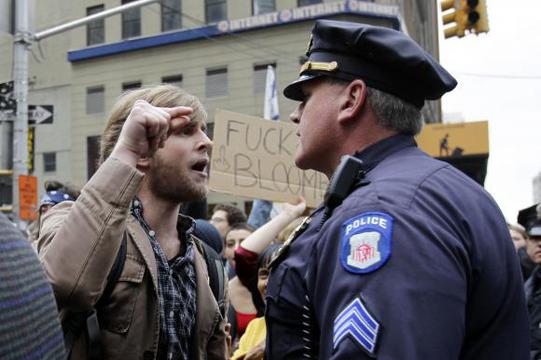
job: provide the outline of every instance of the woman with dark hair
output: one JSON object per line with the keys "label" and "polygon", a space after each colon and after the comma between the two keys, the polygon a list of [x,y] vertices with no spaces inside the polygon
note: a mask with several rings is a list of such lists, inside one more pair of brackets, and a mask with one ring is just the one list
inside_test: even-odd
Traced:
{"label": "woman with dark hair", "polygon": [[[263,313],[249,323],[244,334],[240,339],[238,348],[233,355],[232,360],[242,359],[245,360],[258,360],[263,358],[265,348],[266,332],[265,319]],[[269,268],[268,266],[278,251],[281,245],[277,244],[272,244],[268,247],[267,247],[259,257],[257,269],[257,295],[262,303],[264,304],[265,295],[269,273]]]}
{"label": "woman with dark hair", "polygon": [[[272,255],[269,245],[276,240],[281,231],[287,228],[290,223],[302,215],[306,208],[305,199],[299,198],[295,204],[284,204],[281,212],[246,238],[235,251],[235,261],[238,281],[242,283],[250,292],[253,303],[257,311],[257,317],[249,323],[244,336],[240,339],[239,348],[235,353],[233,359],[262,359],[265,343],[264,313],[265,307],[264,296],[262,292],[266,287],[266,282],[268,275],[266,268],[267,261]],[[280,245],[270,245],[275,251]],[[263,341],[255,342],[262,337]],[[295,229],[289,228],[290,233]],[[287,238],[290,234],[284,234]]]}

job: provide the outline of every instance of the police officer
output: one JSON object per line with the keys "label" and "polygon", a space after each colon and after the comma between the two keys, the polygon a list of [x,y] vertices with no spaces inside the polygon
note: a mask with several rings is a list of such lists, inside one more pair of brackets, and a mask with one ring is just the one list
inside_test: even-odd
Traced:
{"label": "police officer", "polygon": [[530,317],[530,338],[531,360],[537,360],[541,359],[541,271],[539,266],[541,263],[541,203],[519,211],[518,222],[525,227],[528,237],[526,241],[526,250],[529,258],[536,266],[528,279],[524,284],[528,309]]}
{"label": "police officer", "polygon": [[290,117],[298,126],[300,141],[295,157],[296,165],[303,169],[314,169],[332,177],[325,201],[286,243],[273,263],[267,290],[267,359],[439,359],[528,359],[528,322],[519,266],[504,218],[491,196],[468,177],[448,164],[433,159],[417,148],[414,137],[422,128],[421,109],[426,99],[437,99],[457,85],[455,79],[409,37],[391,29],[341,21],[317,20],[313,29],[306,62],[301,69],[299,78],[284,89],[284,96],[301,102]]}

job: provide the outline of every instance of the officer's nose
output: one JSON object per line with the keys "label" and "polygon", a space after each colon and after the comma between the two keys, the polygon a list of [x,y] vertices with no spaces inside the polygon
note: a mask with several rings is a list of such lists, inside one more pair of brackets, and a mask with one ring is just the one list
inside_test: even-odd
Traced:
{"label": "officer's nose", "polygon": [[293,123],[298,124],[300,120],[300,105],[298,105],[294,111],[289,115],[290,119]]}

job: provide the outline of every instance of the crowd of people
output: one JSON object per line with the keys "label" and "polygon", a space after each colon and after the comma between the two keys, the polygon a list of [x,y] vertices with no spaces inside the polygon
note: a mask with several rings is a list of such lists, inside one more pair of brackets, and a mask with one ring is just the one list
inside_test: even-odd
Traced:
{"label": "crowd of people", "polygon": [[114,105],[101,138],[100,165],[93,177],[80,189],[57,181],[46,183],[36,222],[29,228],[28,241],[0,214],[0,358],[5,359],[280,359],[541,359],[541,205],[533,206],[519,213],[516,225],[507,224],[489,193],[450,165],[431,158],[417,148],[414,137],[422,127],[421,109],[426,100],[438,99],[457,85],[453,77],[406,35],[390,29],[340,21],[318,20],[315,24],[300,77],[284,89],[284,96],[300,102],[290,119],[297,124],[300,143],[294,158],[298,168],[319,170],[331,180],[323,203],[316,209],[307,209],[303,198],[282,204],[274,216],[269,215],[272,204],[257,199],[249,216],[235,204],[206,205],[208,171],[212,142],[206,134],[207,113],[198,98],[173,85],[161,85],[125,92]]}

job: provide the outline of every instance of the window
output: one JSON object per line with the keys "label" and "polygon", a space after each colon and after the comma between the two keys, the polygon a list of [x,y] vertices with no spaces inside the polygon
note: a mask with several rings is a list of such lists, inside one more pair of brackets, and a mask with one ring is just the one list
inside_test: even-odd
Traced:
{"label": "window", "polygon": [[162,31],[167,31],[182,28],[182,19],[181,0],[161,0],[161,23]]}
{"label": "window", "polygon": [[167,76],[162,77],[162,83],[174,85],[178,87],[182,87],[183,77],[180,73],[179,75],[175,75]]}
{"label": "window", "polygon": [[[138,6],[138,8],[134,8],[123,12],[122,15],[122,39],[128,39],[126,38],[136,37],[141,35],[141,10]],[[135,1],[133,0],[122,0],[122,5]]]}
{"label": "window", "polygon": [[220,68],[222,69],[207,70],[206,79],[206,97],[214,97],[223,96],[227,95],[228,86],[227,79],[227,68]]}
{"label": "window", "polygon": [[122,84],[122,92],[133,90],[141,88],[142,84],[142,82],[140,81],[133,81],[131,82],[127,82]]}
{"label": "window", "polygon": [[87,88],[86,95],[86,113],[89,114],[103,113],[105,109],[104,86],[93,87]]}
{"label": "window", "polygon": [[[87,24],[87,44],[88,46],[96,44],[104,43],[105,41],[104,22],[104,18],[99,20],[95,20]],[[87,10],[87,16],[95,14],[104,11],[104,5],[96,5],[98,6],[88,7]]]}
{"label": "window", "polygon": [[205,0],[206,10],[206,23],[214,23],[223,20],[227,18],[227,0]]}
{"label": "window", "polygon": [[52,172],[56,171],[56,152],[46,152],[48,153],[43,153],[43,157],[44,169],[45,172]]}
{"label": "window", "polygon": [[275,11],[275,0],[253,0],[252,5],[253,3],[253,14],[256,15],[263,14]]}
{"label": "window", "polygon": [[209,138],[210,139],[212,140],[214,136],[214,122],[211,122],[206,124],[206,133]]}
{"label": "window", "polygon": [[298,0],[298,6],[305,6],[315,4],[317,4],[322,2],[322,0]]}
{"label": "window", "polygon": [[88,136],[87,139],[87,177],[89,180],[96,171],[98,167],[100,142],[100,136]]}
{"label": "window", "polygon": [[254,72],[253,83],[254,93],[259,94],[265,93],[267,67],[269,66],[269,65],[276,69],[276,64],[274,63],[270,63],[272,64],[256,65],[254,67]]}

